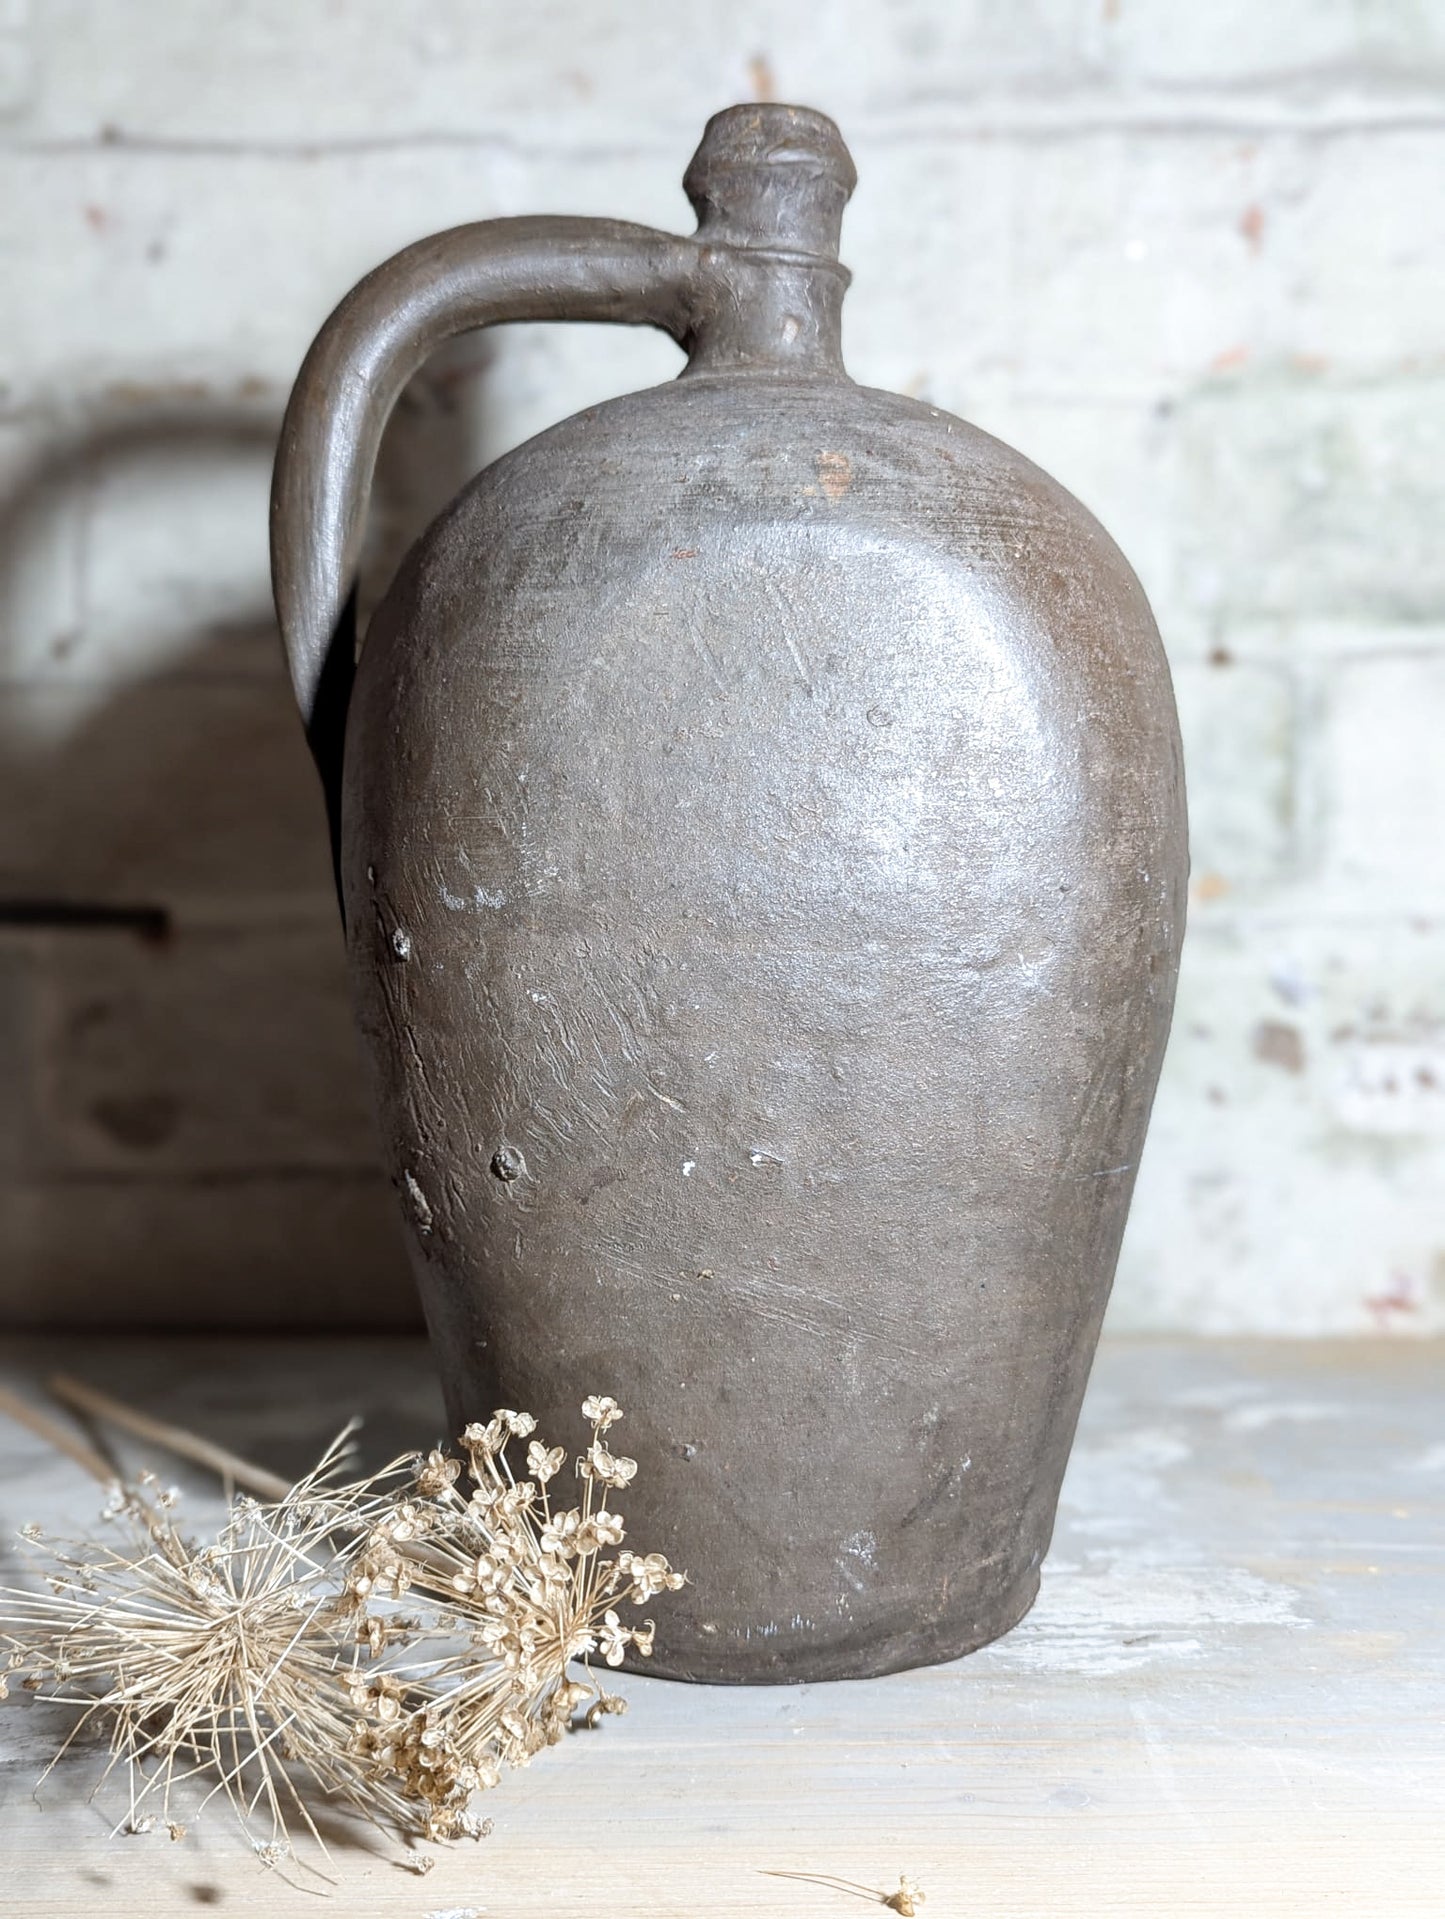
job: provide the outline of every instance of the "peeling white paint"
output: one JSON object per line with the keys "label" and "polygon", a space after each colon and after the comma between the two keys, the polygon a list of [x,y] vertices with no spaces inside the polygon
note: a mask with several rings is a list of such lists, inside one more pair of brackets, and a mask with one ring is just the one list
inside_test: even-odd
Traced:
{"label": "peeling white paint", "polygon": [[1332,1088],[1332,1104],[1340,1121],[1353,1131],[1398,1136],[1445,1131],[1445,1050],[1437,1044],[1412,1044],[1369,1039],[1344,1050]]}
{"label": "peeling white paint", "polygon": [[1349,1408],[1341,1405],[1322,1402],[1277,1402],[1241,1407],[1231,1412],[1221,1421],[1226,1430],[1237,1432],[1256,1432],[1281,1423],[1307,1423],[1348,1417]]}
{"label": "peeling white paint", "polygon": [[1239,1569],[1179,1564],[1148,1566],[1133,1558],[1085,1567],[1049,1562],[1037,1606],[1013,1632],[977,1657],[1007,1669],[1106,1676],[1165,1661],[1186,1662],[1204,1655],[1207,1643],[1201,1634],[1235,1627],[1299,1627],[1308,1623],[1299,1612],[1294,1591]]}
{"label": "peeling white paint", "polygon": [[1210,1411],[1225,1411],[1241,1403],[1259,1399],[1264,1396],[1264,1389],[1252,1383],[1229,1381],[1189,1389],[1176,1395],[1170,1403],[1184,1409]]}

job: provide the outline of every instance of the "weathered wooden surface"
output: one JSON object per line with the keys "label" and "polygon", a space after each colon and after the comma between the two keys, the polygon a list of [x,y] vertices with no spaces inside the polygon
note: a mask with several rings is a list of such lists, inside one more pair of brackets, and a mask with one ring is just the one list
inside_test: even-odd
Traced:
{"label": "weathered wooden surface", "polygon": [[[374,1841],[339,1846],[337,1910],[398,1919],[507,1915],[517,1919],[851,1914],[868,1908],[845,1891],[763,1875],[770,1868],[838,1875],[886,1889],[905,1871],[927,1890],[926,1919],[1067,1915],[1415,1915],[1442,1911],[1445,1750],[1445,1351],[1431,1344],[1114,1343],[1101,1350],[1038,1608],[996,1647],[954,1666],[856,1684],[724,1692],[629,1679],[630,1716],[572,1741],[490,1795],[495,1832],[481,1845],[434,1849],[435,1869],[416,1879]],[[351,1410],[366,1411],[369,1455],[435,1436],[439,1411],[424,1349],[412,1340],[229,1341],[13,1343],[1,1372],[28,1393],[54,1362],[280,1468],[298,1467]],[[94,1757],[65,1764],[34,1801],[31,1785],[63,1723],[54,1710],[27,1700],[0,1709],[4,1913],[188,1915],[203,1907],[299,1915],[319,1908],[258,1865],[215,1809],[186,1841],[108,1836],[118,1803],[85,1804]],[[0,1516],[7,1534],[29,1518],[86,1525],[98,1501],[78,1473],[8,1422],[0,1426]]]}

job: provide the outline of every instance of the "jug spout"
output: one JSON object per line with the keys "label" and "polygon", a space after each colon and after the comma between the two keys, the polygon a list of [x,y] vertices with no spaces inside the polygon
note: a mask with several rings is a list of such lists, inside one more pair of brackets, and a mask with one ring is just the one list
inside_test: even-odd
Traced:
{"label": "jug spout", "polygon": [[684,176],[684,188],[699,220],[698,239],[704,243],[812,254],[837,261],[843,212],[856,184],[856,169],[837,126],[821,112],[796,106],[768,104],[730,107],[712,116]]}
{"label": "jug spout", "polygon": [[842,216],[857,179],[852,159],[837,127],[825,115],[808,108],[771,104],[732,107],[711,117],[683,182],[697,215],[701,271],[692,329],[684,343],[690,353],[689,373],[756,372],[794,377],[842,378],[841,307],[850,276],[837,259]]}

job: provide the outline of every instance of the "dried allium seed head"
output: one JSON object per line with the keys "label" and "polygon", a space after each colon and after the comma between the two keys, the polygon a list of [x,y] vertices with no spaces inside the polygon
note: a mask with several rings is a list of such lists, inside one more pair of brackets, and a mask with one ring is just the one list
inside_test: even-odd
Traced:
{"label": "dried allium seed head", "polygon": [[416,1478],[416,1489],[423,1497],[434,1497],[454,1484],[460,1473],[460,1462],[446,1456],[439,1450],[433,1449],[428,1455]]}
{"label": "dried allium seed head", "polygon": [[635,1476],[638,1462],[627,1457],[615,1456],[595,1438],[586,1455],[577,1462],[578,1475],[586,1479],[595,1479],[615,1488],[625,1488]]}
{"label": "dried allium seed head", "polygon": [[[386,1529],[391,1548],[403,1562],[411,1598],[429,1613],[420,1637],[423,1648],[434,1646],[442,1617],[460,1633],[459,1647],[407,1662],[408,1693],[425,1721],[428,1741],[415,1752],[387,1721],[380,1696],[368,1707],[372,1731],[362,1743],[369,1762],[405,1796],[435,1801],[437,1778],[453,1778],[457,1760],[485,1787],[496,1781],[503,1765],[526,1765],[544,1746],[556,1743],[589,1699],[589,1725],[624,1703],[570,1670],[596,1653],[615,1668],[631,1650],[643,1657],[652,1650],[653,1628],[625,1625],[617,1607],[677,1589],[684,1581],[660,1554],[604,1556],[624,1538],[624,1519],[602,1503],[598,1489],[624,1489],[637,1472],[636,1462],[612,1455],[597,1436],[623,1416],[615,1400],[597,1395],[584,1404],[594,1437],[579,1467],[584,1484],[581,1506],[552,1509],[549,1487],[567,1454],[531,1437],[536,1427],[530,1417],[503,1409],[461,1435],[475,1483],[465,1496],[431,1458],[416,1488],[424,1520]],[[511,1439],[527,1439],[526,1479],[516,1480],[506,1452]],[[454,1798],[443,1794],[442,1811],[454,1810]]]}
{"label": "dried allium seed head", "polygon": [[[132,1829],[150,1829],[152,1799],[174,1838],[186,1831],[169,1804],[181,1777],[202,1771],[231,1799],[264,1864],[294,1860],[288,1817],[321,1843],[301,1789],[305,1782],[385,1828],[438,1840],[486,1833],[469,1800],[564,1736],[580,1711],[590,1726],[625,1704],[596,1685],[584,1663],[597,1652],[609,1667],[652,1650],[653,1626],[625,1624],[618,1610],[684,1584],[660,1554],[606,1556],[624,1540],[624,1521],[602,1501],[631,1483],[637,1463],[611,1454],[599,1437],[623,1415],[615,1400],[597,1395],[584,1403],[592,1431],[579,1506],[552,1511],[549,1488],[568,1455],[537,1440],[531,1415],[505,1409],[461,1435],[473,1483],[461,1492],[462,1462],[437,1448],[349,1485],[333,1485],[337,1449],[280,1502],[237,1499],[218,1537],[197,1548],[171,1522],[168,1495],[118,1486],[108,1506],[130,1540],[75,1550],[26,1533],[44,1551],[51,1592],[9,1593],[0,1629],[27,1689],[45,1688],[109,1723],[113,1752],[132,1777]],[[518,1480],[506,1455],[512,1440],[526,1441],[526,1477]]]}
{"label": "dried allium seed head", "polygon": [[41,1542],[50,1592],[10,1590],[0,1595],[1,1629],[39,1688],[109,1726],[113,1757],[130,1776],[132,1829],[151,1829],[157,1813],[175,1839],[186,1827],[170,1810],[180,1780],[199,1772],[229,1798],[263,1855],[291,1856],[288,1819],[317,1836],[290,1763],[359,1812],[391,1822],[402,1804],[377,1806],[346,1756],[347,1730],[335,1677],[354,1661],[354,1607],[344,1603],[344,1581],[358,1543],[396,1496],[384,1477],[340,1488],[328,1484],[340,1456],[333,1448],[307,1480],[274,1505],[238,1499],[216,1539],[199,1548],[178,1531],[160,1501],[125,1492],[115,1512],[130,1536],[105,1545]]}

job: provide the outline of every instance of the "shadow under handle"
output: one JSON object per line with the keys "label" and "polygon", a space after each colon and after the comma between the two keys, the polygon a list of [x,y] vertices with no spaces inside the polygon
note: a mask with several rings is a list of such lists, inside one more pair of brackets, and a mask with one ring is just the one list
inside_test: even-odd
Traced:
{"label": "shadow under handle", "polygon": [[385,424],[406,383],[436,347],[459,333],[502,322],[570,321],[652,325],[683,341],[690,330],[693,283],[700,251],[695,241],[626,223],[569,217],[527,217],[475,223],[434,235],[399,252],[358,283],[327,320],[305,358],[286,410],[276,458],[271,501],[271,554],[274,597],[293,688],[326,795],[335,853],[339,834],[340,778],[345,722],[354,672],[356,579],[375,464]]}

